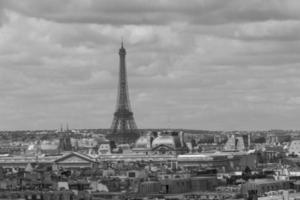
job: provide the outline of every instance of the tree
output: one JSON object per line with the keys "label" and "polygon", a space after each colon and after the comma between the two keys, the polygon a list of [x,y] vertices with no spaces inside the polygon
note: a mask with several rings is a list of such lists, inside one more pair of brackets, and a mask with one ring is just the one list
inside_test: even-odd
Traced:
{"label": "tree", "polygon": [[242,174],[242,179],[243,179],[247,181],[251,176],[251,172],[252,172],[250,168],[248,167],[250,166],[246,166],[245,169]]}

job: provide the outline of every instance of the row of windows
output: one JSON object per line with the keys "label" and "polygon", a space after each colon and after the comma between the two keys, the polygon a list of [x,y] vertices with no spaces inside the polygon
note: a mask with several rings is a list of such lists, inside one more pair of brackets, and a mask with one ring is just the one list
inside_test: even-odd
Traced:
{"label": "row of windows", "polygon": [[288,188],[289,187],[289,183],[281,183],[283,184],[278,185],[280,184],[271,185],[263,186],[260,188],[264,191],[268,191],[277,190],[285,188]]}

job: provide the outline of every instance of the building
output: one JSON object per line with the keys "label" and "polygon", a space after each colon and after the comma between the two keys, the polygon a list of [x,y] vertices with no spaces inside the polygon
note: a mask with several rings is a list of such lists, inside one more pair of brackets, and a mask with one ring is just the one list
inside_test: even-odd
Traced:
{"label": "building", "polygon": [[292,140],[288,148],[288,153],[293,155],[297,155],[300,156],[300,139],[294,139],[296,140]]}
{"label": "building", "polygon": [[258,154],[258,158],[261,164],[262,163],[268,163],[277,162],[285,157],[286,157],[286,150],[282,147],[284,146],[269,146],[267,145],[262,148],[262,149],[258,151],[257,156]]}
{"label": "building", "polygon": [[189,151],[184,141],[184,133],[182,132],[170,131],[165,131],[163,132],[153,133],[149,133],[143,136],[142,136],[137,140],[133,149],[132,148],[133,152],[141,154],[150,155],[148,154],[155,155],[162,155],[166,154],[171,155],[177,155],[186,153]]}
{"label": "building", "polygon": [[250,135],[246,135],[232,134],[228,139],[224,146],[224,150],[227,151],[235,151],[233,150],[240,151],[244,151],[250,149]]}
{"label": "building", "polygon": [[161,183],[158,181],[143,181],[145,182],[141,182],[139,186],[139,193],[144,195],[151,194],[159,194],[161,191],[161,187],[162,189]]}
{"label": "building", "polygon": [[64,155],[54,161],[58,168],[76,169],[85,168],[91,168],[96,165],[96,160],[86,155],[75,152],[71,152],[71,153]]}
{"label": "building", "polygon": [[220,172],[237,171],[243,171],[247,166],[251,169],[255,169],[257,164],[257,159],[255,154],[250,154],[246,152],[217,152],[215,153],[204,153],[192,154],[178,155],[177,160],[178,165],[179,167],[190,168],[201,168],[205,169],[210,168],[216,169]]}
{"label": "building", "polygon": [[113,149],[117,148],[116,147],[116,146],[114,142],[115,141],[111,141],[107,139],[106,138],[104,135],[97,135],[95,138],[97,142],[98,151],[98,155],[103,155],[108,154],[108,155],[112,153]]}
{"label": "building", "polygon": [[55,140],[51,141],[47,140],[43,140],[45,141],[41,141],[39,145],[40,145],[39,149],[41,154],[51,155],[55,155],[60,153],[59,145],[59,143],[60,145],[59,140]]}
{"label": "building", "polygon": [[[76,196],[74,192],[70,191],[6,191],[4,192],[0,192],[0,199],[25,199],[42,200],[40,199],[55,200],[59,199],[62,200],[71,200],[75,198],[76,198]],[[87,198],[82,198],[85,199],[87,200]]]}
{"label": "building", "polygon": [[49,156],[42,156],[44,155],[36,156],[14,156],[0,157],[0,167],[10,170],[25,169],[30,163],[32,166],[36,166],[40,164],[48,166],[53,166],[54,164],[59,168],[74,168],[72,169],[81,168],[90,168],[92,167],[96,164],[96,160],[86,155],[75,152],[71,152],[63,155]]}
{"label": "building", "polygon": [[206,176],[196,177],[191,177],[184,174],[183,175],[179,174],[162,174],[159,179],[160,180],[154,181],[149,181],[141,182],[141,183],[139,187],[139,193],[149,194],[154,193],[173,194],[188,193],[188,192],[213,191],[218,185],[218,181],[216,177],[214,176],[210,176],[204,177]]}
{"label": "building", "polygon": [[153,140],[157,137],[157,133],[155,132],[149,132],[145,135],[143,135],[139,137],[135,143],[134,150],[136,152],[143,153],[147,154],[151,152],[152,148],[152,144]]}
{"label": "building", "polygon": [[257,195],[260,196],[264,195],[267,192],[271,191],[275,191],[287,189],[290,189],[292,185],[291,186],[291,181],[282,180],[264,179],[257,179],[253,180],[250,180],[242,185],[241,188],[241,193],[245,195],[248,195],[249,191],[256,191]]}
{"label": "building", "polygon": [[108,155],[112,153],[112,150],[114,147],[115,146],[113,141],[108,141],[108,140],[106,141],[102,141],[98,143],[98,155]]}
{"label": "building", "polygon": [[68,151],[72,151],[73,149],[71,141],[71,133],[72,133],[67,127],[67,131],[66,129],[65,131],[61,129],[62,130],[58,133],[59,135],[59,148],[60,152]]}
{"label": "building", "polygon": [[17,155],[24,154],[26,151],[28,147],[27,145],[13,145],[5,143],[1,143],[0,146],[0,155],[7,154],[13,155]]}
{"label": "building", "polygon": [[271,133],[266,136],[266,144],[271,145],[278,145],[284,143],[282,142],[286,142],[289,141],[291,136],[289,135],[291,134],[287,133],[283,132],[284,133]]}

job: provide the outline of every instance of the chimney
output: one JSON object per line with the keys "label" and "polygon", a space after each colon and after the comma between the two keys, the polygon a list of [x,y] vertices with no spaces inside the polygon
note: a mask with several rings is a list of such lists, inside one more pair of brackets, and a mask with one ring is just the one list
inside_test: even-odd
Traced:
{"label": "chimney", "polygon": [[184,133],[185,132],[181,131],[179,133],[180,142],[182,147],[186,146],[185,145],[184,138]]}
{"label": "chimney", "polygon": [[251,133],[249,133],[248,136],[248,151],[250,149],[251,141]]}

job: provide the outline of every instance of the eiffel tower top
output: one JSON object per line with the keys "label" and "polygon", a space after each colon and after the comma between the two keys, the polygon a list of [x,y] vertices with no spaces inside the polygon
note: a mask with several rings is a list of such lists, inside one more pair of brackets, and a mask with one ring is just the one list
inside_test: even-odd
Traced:
{"label": "eiffel tower top", "polygon": [[126,55],[126,50],[123,45],[123,39],[121,43],[121,49],[120,47],[119,54],[122,55]]}

